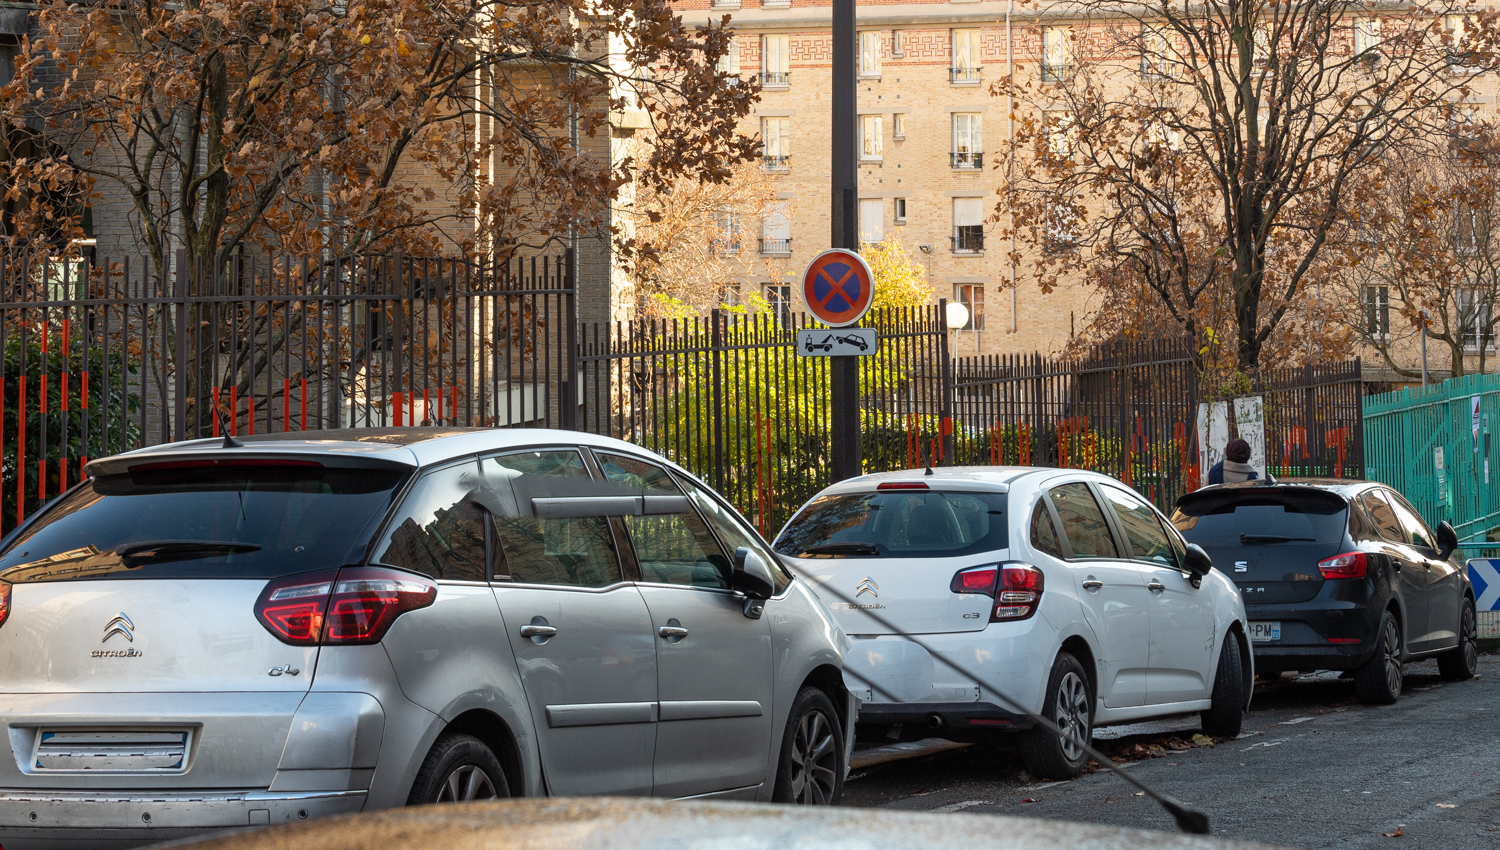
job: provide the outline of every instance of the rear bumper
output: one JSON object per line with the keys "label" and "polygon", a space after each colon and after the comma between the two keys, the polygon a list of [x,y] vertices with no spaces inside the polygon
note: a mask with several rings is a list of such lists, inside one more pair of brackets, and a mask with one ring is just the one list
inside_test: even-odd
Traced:
{"label": "rear bumper", "polygon": [[271,792],[263,790],[191,791],[25,791],[0,789],[0,844],[8,850],[101,846],[125,847],[146,844],[226,828],[273,825],[360,811],[365,804],[366,791]]}
{"label": "rear bumper", "polygon": [[[1348,670],[1360,667],[1373,655],[1376,633],[1383,606],[1317,601],[1291,605],[1245,605],[1248,621],[1272,621],[1281,623],[1281,639],[1277,641],[1260,641],[1252,643],[1256,672],[1274,673],[1286,670]],[[1351,640],[1355,643],[1334,643],[1330,640]]]}
{"label": "rear bumper", "polygon": [[968,731],[979,732],[1030,729],[1034,722],[1027,716],[987,702],[953,703],[935,703],[872,703],[861,706],[859,724],[873,726],[885,726],[906,725],[924,727],[938,735],[946,731]]}

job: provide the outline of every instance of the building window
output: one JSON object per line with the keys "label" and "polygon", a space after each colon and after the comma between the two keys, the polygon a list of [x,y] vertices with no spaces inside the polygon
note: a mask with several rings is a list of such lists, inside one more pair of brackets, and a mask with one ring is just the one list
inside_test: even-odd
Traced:
{"label": "building window", "polygon": [[1054,156],[1061,159],[1071,157],[1073,152],[1074,118],[1073,113],[1067,110],[1049,110],[1044,113],[1044,119],[1046,123],[1048,147],[1049,152]]}
{"label": "building window", "polygon": [[1176,56],[1170,50],[1167,31],[1157,27],[1142,25],[1142,44],[1141,69],[1143,74],[1150,77],[1167,78],[1172,77],[1172,63]]}
{"label": "building window", "polygon": [[1066,26],[1043,27],[1043,44],[1044,54],[1041,72],[1043,81],[1063,81],[1071,79],[1074,73],[1073,28]]}
{"label": "building window", "polygon": [[982,116],[978,113],[954,113],[952,121],[952,141],[951,164],[952,168],[976,169],[983,167]]}
{"label": "building window", "polygon": [[1448,64],[1456,66],[1467,66],[1473,56],[1467,48],[1467,32],[1468,16],[1459,14],[1444,15],[1444,24],[1451,37],[1451,43],[1448,49]]}
{"label": "building window", "polygon": [[904,58],[904,46],[903,42],[902,31],[898,30],[892,30],[892,54],[893,58]]}
{"label": "building window", "polygon": [[883,200],[879,199],[860,199],[858,210],[858,224],[860,241],[867,243],[878,243],[884,240]]}
{"label": "building window", "polygon": [[767,35],[762,37],[762,60],[761,81],[764,88],[780,88],[789,86],[790,79],[789,70],[789,36],[785,34]]}
{"label": "building window", "polygon": [[784,171],[789,169],[790,151],[790,119],[785,117],[770,117],[762,119],[764,165],[768,170]]}
{"label": "building window", "polygon": [[953,203],[953,222],[952,251],[956,254],[975,254],[983,250],[984,239],[983,222],[983,198],[954,198]]}
{"label": "building window", "polygon": [[892,138],[898,140],[904,139],[905,136],[904,115],[900,113],[895,113],[893,117]]}
{"label": "building window", "polygon": [[984,330],[984,289],[982,284],[956,284],[954,288],[955,300],[969,308],[969,322],[961,329],[971,331]]}
{"label": "building window", "polygon": [[773,315],[782,327],[792,327],[792,287],[788,285],[766,284],[764,288],[764,297]]}
{"label": "building window", "polygon": [[1379,18],[1373,17],[1357,17],[1354,23],[1354,51],[1355,55],[1367,61],[1373,61],[1378,60],[1378,49],[1381,43],[1381,22]]}
{"label": "building window", "polygon": [[1382,340],[1388,337],[1390,329],[1389,320],[1389,286],[1365,286],[1365,303],[1366,329],[1367,335],[1373,339]]}
{"label": "building window", "polygon": [[738,76],[740,72],[739,40],[737,36],[731,36],[726,54],[718,58],[717,67],[719,73],[731,76]]}
{"label": "building window", "polygon": [[777,203],[769,206],[762,222],[762,228],[760,254],[770,256],[785,256],[790,254],[791,228],[789,209],[785,203]]}
{"label": "building window", "polygon": [[907,198],[895,198],[893,205],[894,210],[893,215],[894,223],[898,225],[905,225],[907,216]]}
{"label": "building window", "polygon": [[950,69],[950,81],[955,84],[964,85],[976,85],[980,82],[981,60],[981,44],[980,29],[953,29],[952,34],[952,65]]}
{"label": "building window", "polygon": [[881,160],[883,153],[883,141],[882,132],[883,116],[877,115],[865,115],[860,117],[860,159],[865,160]]}
{"label": "building window", "polygon": [[710,245],[711,252],[714,256],[727,257],[738,255],[740,250],[740,230],[738,217],[734,211],[725,209],[717,211],[714,218],[714,228]]}
{"label": "building window", "polygon": [[1271,31],[1267,25],[1257,25],[1253,31],[1253,65],[1258,68],[1264,68],[1270,60],[1272,49]]}
{"label": "building window", "polygon": [[866,31],[860,33],[860,44],[858,72],[860,76],[869,77],[878,77],[881,72],[880,68],[881,48],[881,33],[877,31]]}
{"label": "building window", "polygon": [[1481,345],[1486,349],[1491,349],[1494,345],[1492,313],[1493,305],[1480,289],[1467,287],[1458,289],[1457,296],[1458,317],[1466,349],[1478,351]]}

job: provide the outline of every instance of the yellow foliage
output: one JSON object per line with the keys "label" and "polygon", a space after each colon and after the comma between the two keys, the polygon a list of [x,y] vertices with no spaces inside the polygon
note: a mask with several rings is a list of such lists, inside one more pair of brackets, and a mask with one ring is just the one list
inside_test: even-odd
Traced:
{"label": "yellow foliage", "polygon": [[861,247],[861,254],[870,266],[875,281],[874,308],[922,306],[929,303],[933,295],[933,289],[926,279],[926,270],[922,263],[909,256],[898,242],[892,239],[879,243],[868,243]]}

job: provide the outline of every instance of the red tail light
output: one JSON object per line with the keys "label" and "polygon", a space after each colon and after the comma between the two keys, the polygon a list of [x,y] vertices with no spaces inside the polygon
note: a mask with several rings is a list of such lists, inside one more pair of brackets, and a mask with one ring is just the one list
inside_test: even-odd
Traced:
{"label": "red tail light", "polygon": [[294,576],[269,583],[256,603],[256,614],[266,628],[281,641],[294,645],[345,645],[378,643],[398,616],[407,611],[430,606],[435,600],[438,588],[430,580],[403,572],[380,568],[349,568],[336,573],[331,571]]}
{"label": "red tail light", "polygon": [[877,491],[898,491],[902,490],[909,491],[926,491],[930,489],[925,482],[901,481],[887,481],[877,485]]}
{"label": "red tail light", "polygon": [[12,585],[8,582],[0,581],[0,626],[3,626],[7,619],[11,608],[11,603]]}
{"label": "red tail light", "polygon": [[1362,578],[1366,576],[1367,562],[1367,555],[1362,552],[1353,552],[1338,555],[1318,562],[1319,569],[1324,579],[1339,579]]}
{"label": "red tail light", "polygon": [[953,577],[949,588],[955,593],[982,593],[996,599],[989,621],[994,622],[1028,619],[1037,610],[1044,587],[1044,576],[1038,568],[1022,562],[963,569]]}

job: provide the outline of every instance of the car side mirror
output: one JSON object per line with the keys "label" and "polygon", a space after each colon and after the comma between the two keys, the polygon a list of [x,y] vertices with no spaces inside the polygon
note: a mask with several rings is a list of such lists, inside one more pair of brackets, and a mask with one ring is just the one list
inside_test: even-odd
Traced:
{"label": "car side mirror", "polygon": [[731,588],[745,595],[749,601],[746,606],[746,616],[752,616],[750,607],[755,606],[754,618],[759,616],[759,603],[768,598],[774,593],[775,586],[770,568],[759,554],[747,547],[741,546],[735,551]]}
{"label": "car side mirror", "polygon": [[1455,530],[1447,520],[1439,523],[1435,531],[1436,541],[1438,545],[1439,557],[1446,560],[1459,546]]}
{"label": "car side mirror", "polygon": [[1186,554],[1184,560],[1184,567],[1191,574],[1196,577],[1204,576],[1214,568],[1210,557],[1206,551],[1196,544],[1189,543],[1186,548]]}

